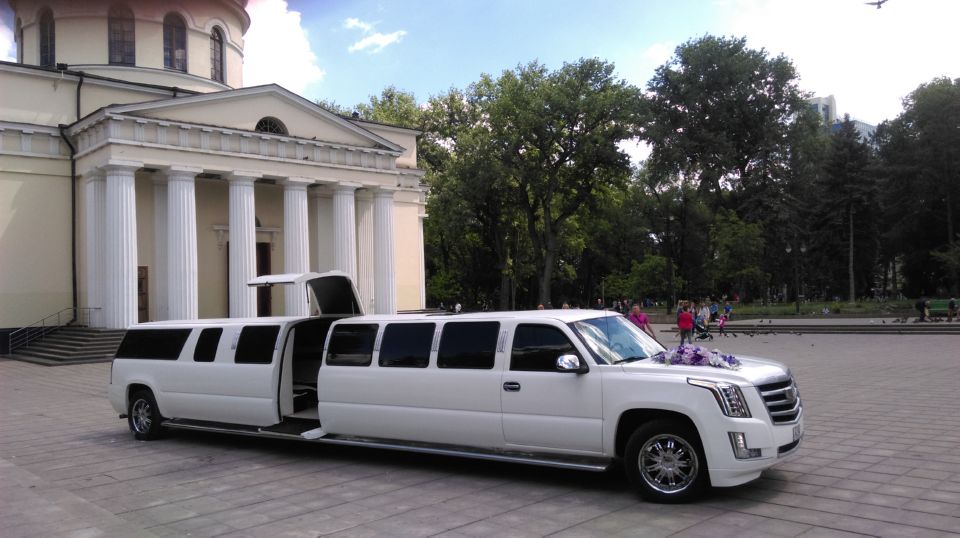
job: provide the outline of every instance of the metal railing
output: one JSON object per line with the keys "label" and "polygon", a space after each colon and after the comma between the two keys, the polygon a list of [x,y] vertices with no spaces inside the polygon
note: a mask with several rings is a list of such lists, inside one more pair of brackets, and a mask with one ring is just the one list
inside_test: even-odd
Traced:
{"label": "metal railing", "polygon": [[8,334],[8,344],[7,353],[11,354],[17,349],[27,345],[39,339],[59,328],[69,324],[80,326],[90,326],[91,312],[101,310],[97,308],[76,308],[70,307],[45,317],[34,323],[16,330]]}

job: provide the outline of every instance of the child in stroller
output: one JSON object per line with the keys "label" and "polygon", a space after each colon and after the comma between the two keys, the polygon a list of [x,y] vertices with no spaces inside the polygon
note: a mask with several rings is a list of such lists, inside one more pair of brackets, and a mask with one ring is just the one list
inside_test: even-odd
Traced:
{"label": "child in stroller", "polygon": [[697,319],[694,326],[695,340],[699,341],[708,340],[712,341],[714,337],[710,333],[709,329],[702,319],[698,318]]}

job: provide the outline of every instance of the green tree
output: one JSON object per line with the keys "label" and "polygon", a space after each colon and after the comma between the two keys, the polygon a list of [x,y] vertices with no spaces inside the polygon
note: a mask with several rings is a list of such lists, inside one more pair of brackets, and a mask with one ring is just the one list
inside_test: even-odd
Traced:
{"label": "green tree", "polygon": [[[820,208],[818,237],[824,247],[823,251],[831,254],[831,259],[847,259],[848,299],[855,303],[858,279],[864,292],[870,286],[877,258],[878,244],[878,183],[875,172],[872,168],[872,157],[870,148],[861,138],[847,115],[832,137],[830,152],[825,167],[825,173],[819,188],[822,198]],[[838,241],[845,242],[847,252],[843,256],[837,249]]]}
{"label": "green tree", "polygon": [[595,209],[599,193],[610,188],[622,188],[629,173],[629,158],[617,145],[633,135],[639,120],[640,94],[638,89],[613,77],[614,65],[596,59],[582,59],[552,72],[536,62],[504,73],[493,84],[488,120],[504,171],[510,175],[525,222],[533,258],[539,274],[538,301],[544,304],[551,302],[551,288],[565,231],[577,214]]}
{"label": "green tree", "polygon": [[763,259],[764,243],[762,227],[757,223],[744,223],[733,210],[720,210],[709,233],[714,252],[713,261],[708,268],[722,288],[737,290],[741,298],[748,297],[748,291],[752,293],[764,289],[770,277],[762,269],[760,263]]}
{"label": "green tree", "polygon": [[777,178],[787,155],[788,130],[799,112],[807,108],[797,84],[797,74],[791,62],[784,56],[769,57],[766,51],[748,49],[745,38],[722,38],[708,35],[678,46],[673,58],[659,68],[648,84],[649,118],[641,136],[651,144],[650,166],[658,173],[681,175],[695,182],[702,192],[712,193],[715,208],[723,205],[723,187],[750,189]]}

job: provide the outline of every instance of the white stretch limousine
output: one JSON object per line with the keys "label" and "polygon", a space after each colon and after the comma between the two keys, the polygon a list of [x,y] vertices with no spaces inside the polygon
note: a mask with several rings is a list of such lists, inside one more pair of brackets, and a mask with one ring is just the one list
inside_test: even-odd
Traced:
{"label": "white stretch limousine", "polygon": [[664,349],[618,314],[591,310],[559,310],[451,315],[409,314],[386,316],[363,315],[353,285],[344,274],[303,275],[313,293],[314,316],[158,322],[130,327],[111,368],[110,401],[138,439],[155,439],[163,428],[197,429],[336,444],[375,447],[599,471],[620,460],[644,499],[674,503],[689,499],[710,486],[734,486],[751,480],[798,446],[803,430],[802,408],[790,370],[770,360],[741,358],[739,370],[657,363],[649,358]]}

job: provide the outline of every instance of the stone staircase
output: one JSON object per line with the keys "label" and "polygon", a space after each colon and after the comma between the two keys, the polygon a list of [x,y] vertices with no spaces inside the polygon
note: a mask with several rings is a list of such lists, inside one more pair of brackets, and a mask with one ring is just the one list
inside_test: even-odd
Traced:
{"label": "stone staircase", "polygon": [[68,325],[55,330],[26,346],[16,349],[11,358],[47,365],[78,364],[82,363],[101,362],[112,360],[126,331],[88,328],[88,327]]}

